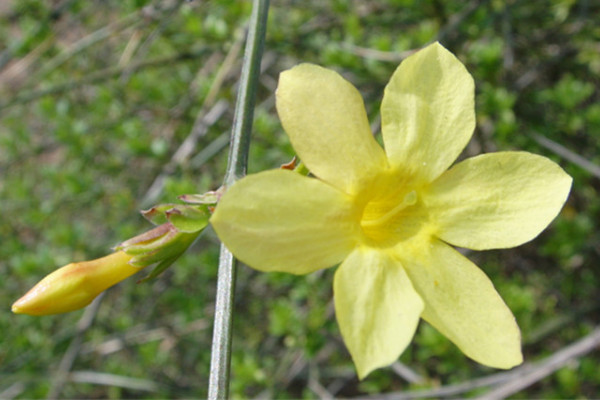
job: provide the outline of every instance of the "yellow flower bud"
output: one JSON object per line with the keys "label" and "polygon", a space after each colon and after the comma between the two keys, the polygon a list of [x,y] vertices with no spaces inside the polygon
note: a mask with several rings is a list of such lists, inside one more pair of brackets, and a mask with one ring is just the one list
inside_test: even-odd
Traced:
{"label": "yellow flower bud", "polygon": [[107,256],[94,260],[75,263],[71,263],[49,274],[11,306],[14,313],[34,315],[45,315],[61,313],[77,310],[86,306],[103,291],[141,270],[130,265],[131,256],[122,251],[118,251]]}

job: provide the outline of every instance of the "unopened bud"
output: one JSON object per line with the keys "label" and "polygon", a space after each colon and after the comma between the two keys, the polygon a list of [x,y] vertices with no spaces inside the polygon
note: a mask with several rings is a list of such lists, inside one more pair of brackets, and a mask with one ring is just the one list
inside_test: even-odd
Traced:
{"label": "unopened bud", "polygon": [[107,256],[90,261],[71,263],[51,273],[44,278],[27,293],[11,306],[14,313],[34,315],[47,315],[67,312],[76,310],[86,306],[103,291],[141,270],[129,264],[132,257],[121,250]]}
{"label": "unopened bud", "polygon": [[125,279],[147,266],[157,264],[143,281],[155,278],[171,265],[192,243],[207,226],[211,213],[211,207],[219,192],[210,192],[203,195],[197,195],[187,199],[192,205],[163,204],[142,212],[147,219],[159,226],[117,245],[113,254],[95,260],[68,264],[46,276],[26,294],[12,305],[12,312],[33,315],[47,315],[68,312],[85,307],[104,290]]}

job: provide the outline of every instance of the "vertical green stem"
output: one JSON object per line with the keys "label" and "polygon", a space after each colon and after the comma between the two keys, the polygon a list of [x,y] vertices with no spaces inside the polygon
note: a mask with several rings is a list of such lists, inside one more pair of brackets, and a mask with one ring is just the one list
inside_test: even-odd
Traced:
{"label": "vertical green stem", "polygon": [[[253,8],[250,20],[235,112],[232,130],[227,171],[224,182],[225,186],[230,186],[239,178],[246,174],[249,144],[254,112],[254,108],[267,20],[269,0],[253,0]],[[230,251],[222,243],[220,254],[218,274],[211,361],[208,394],[208,399],[227,399],[229,390],[229,377],[231,353],[233,305],[236,271],[236,261]]]}

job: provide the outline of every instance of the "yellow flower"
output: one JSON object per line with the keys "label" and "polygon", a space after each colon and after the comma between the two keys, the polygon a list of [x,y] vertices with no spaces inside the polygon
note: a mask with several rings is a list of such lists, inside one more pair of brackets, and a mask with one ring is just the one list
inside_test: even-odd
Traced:
{"label": "yellow flower", "polygon": [[13,304],[12,309],[14,313],[34,315],[45,315],[61,313],[77,310],[86,306],[103,291],[117,283],[138,272],[141,268],[132,267],[129,263],[132,256],[120,251],[95,260],[75,263],[71,263],[49,274],[22,297]]}
{"label": "yellow flower", "polygon": [[523,152],[501,152],[476,156],[451,166],[471,138],[475,125],[473,80],[461,62],[437,42],[404,60],[387,85],[381,107],[383,150],[371,134],[363,102],[357,90],[337,73],[314,65],[303,64],[281,74],[277,94],[277,108],[282,124],[300,158],[316,178],[306,177],[287,170],[273,170],[247,176],[229,188],[220,201],[211,221],[219,237],[240,260],[259,270],[304,274],[341,263],[334,276],[334,295],[336,316],[345,342],[353,358],[360,378],[395,361],[411,341],[420,318],[426,320],[475,361],[496,368],[510,368],[522,362],[520,333],[514,317],[483,272],[450,245],[480,250],[517,246],[534,238],[557,216],[569,193],[572,179],[556,164],[541,156]]}

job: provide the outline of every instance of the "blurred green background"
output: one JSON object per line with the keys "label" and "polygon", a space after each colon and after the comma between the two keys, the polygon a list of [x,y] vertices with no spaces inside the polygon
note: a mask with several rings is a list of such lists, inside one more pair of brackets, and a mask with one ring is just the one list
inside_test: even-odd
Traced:
{"label": "blurred green background", "polygon": [[[177,195],[217,189],[223,177],[246,22],[251,8],[250,1],[42,0],[1,0],[0,7],[0,274],[0,398],[41,398],[51,395],[62,398],[202,398],[207,390],[219,240],[208,230],[186,255],[156,281],[137,285],[134,277],[108,291],[87,329],[78,329],[84,311],[42,318],[12,315],[9,306],[43,276],[62,264],[102,256],[115,244],[151,227],[136,211],[155,203],[175,201]],[[545,360],[592,331],[599,322],[600,252],[599,222],[600,134],[600,3],[589,0],[430,1],[418,0],[272,0],[249,166],[251,172],[274,168],[290,160],[294,153],[277,119],[273,96],[279,72],[301,62],[313,62],[338,70],[360,89],[375,128],[384,86],[398,64],[411,51],[437,39],[464,62],[476,81],[478,126],[464,156],[517,148],[545,155],[560,163],[575,178],[571,196],[559,218],[535,241],[512,250],[473,252],[467,255],[489,275],[515,315],[522,330],[526,362]],[[379,370],[360,383],[336,326],[332,302],[332,268],[306,276],[258,273],[242,265],[238,274],[232,361],[232,396],[240,398],[310,398],[347,397],[428,390],[462,383],[473,386],[477,379],[499,372],[474,363],[426,323],[422,323],[412,345],[393,367]],[[514,394],[512,398],[592,398],[600,395],[600,355],[596,349],[561,365],[557,371]],[[490,385],[453,394],[462,398],[482,395]],[[441,397],[426,391],[425,398]]]}

